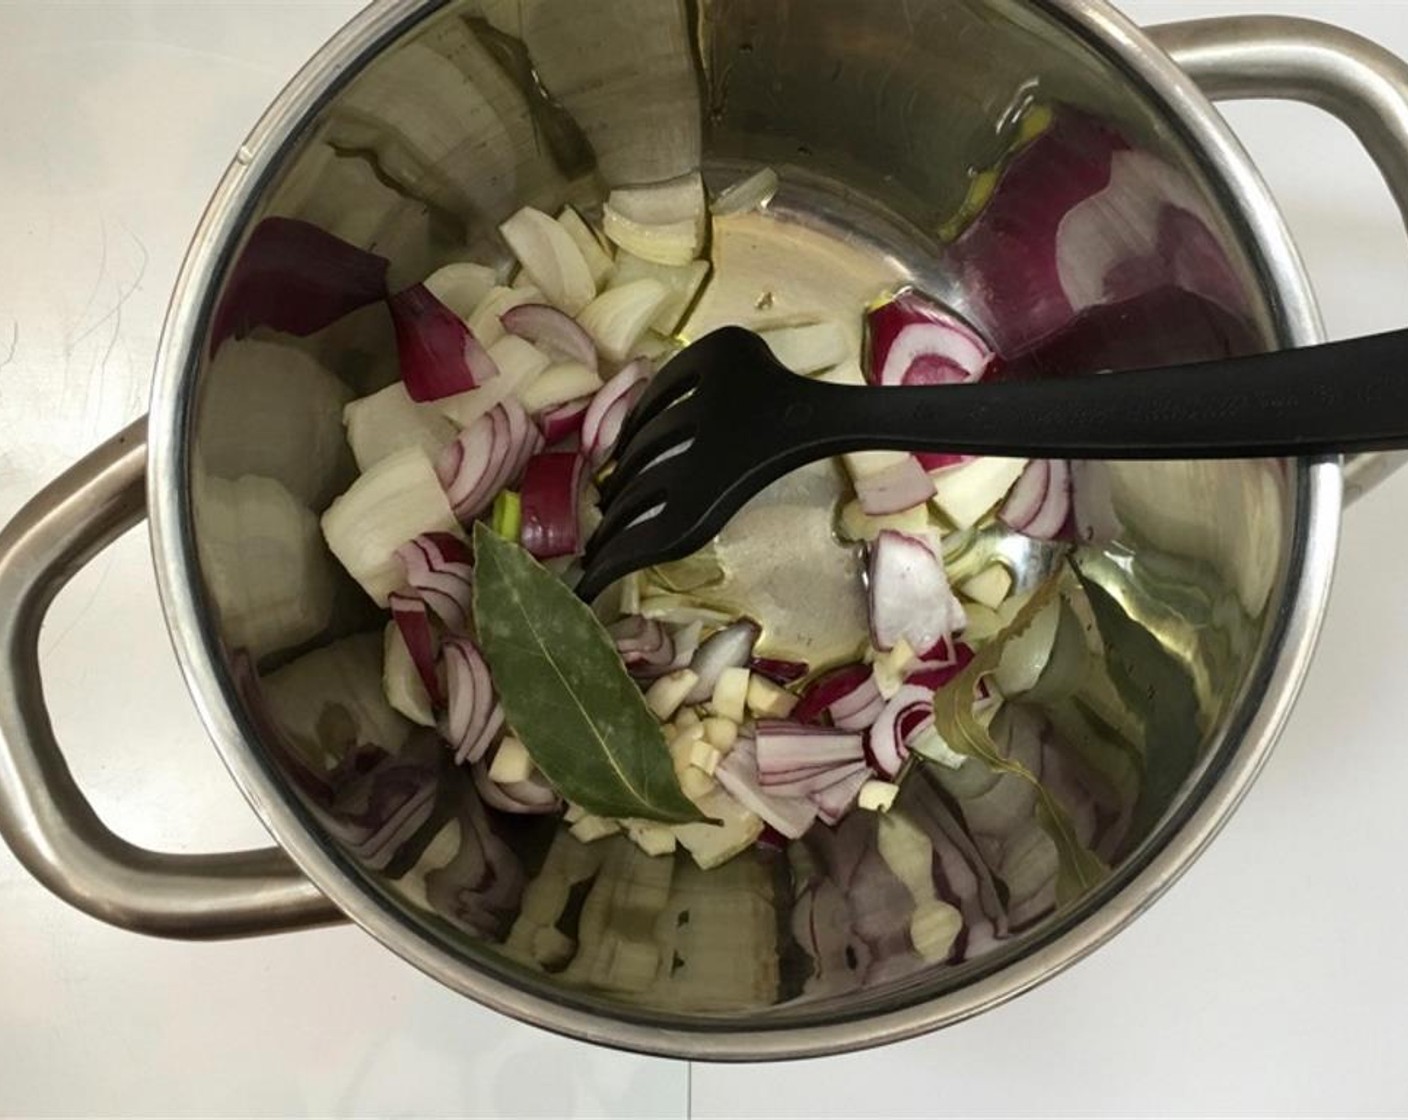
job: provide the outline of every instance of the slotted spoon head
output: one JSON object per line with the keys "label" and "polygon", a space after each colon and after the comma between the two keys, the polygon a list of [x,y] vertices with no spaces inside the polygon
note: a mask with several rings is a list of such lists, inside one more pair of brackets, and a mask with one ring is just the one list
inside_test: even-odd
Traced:
{"label": "slotted spoon head", "polygon": [[602,521],[588,544],[579,594],[589,602],[614,580],[641,568],[686,556],[708,542],[749,498],[776,476],[768,455],[776,440],[776,424],[787,408],[788,388],[796,376],[780,364],[757,334],[731,326],[714,332],[680,352],[652,381],[628,417],[617,446],[616,467],[602,487]]}

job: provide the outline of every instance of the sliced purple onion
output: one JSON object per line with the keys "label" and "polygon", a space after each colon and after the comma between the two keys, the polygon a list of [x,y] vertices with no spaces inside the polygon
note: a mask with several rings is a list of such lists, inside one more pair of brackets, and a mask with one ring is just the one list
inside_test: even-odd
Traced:
{"label": "sliced purple onion", "polygon": [[462,632],[467,629],[472,591],[472,573],[471,554],[465,542],[447,533],[433,532],[420,535],[399,548],[396,553],[404,569],[408,585],[451,632]]}
{"label": "sliced purple onion", "polygon": [[454,752],[456,763],[478,763],[503,727],[504,713],[494,693],[488,665],[473,642],[464,636],[446,639],[442,649],[448,697],[448,711],[440,730]]}
{"label": "sliced purple onion", "polygon": [[1052,540],[1057,538],[1066,526],[1071,513],[1072,499],[1071,472],[1069,464],[1061,460],[1035,460],[1028,465],[1009,494],[999,513],[1000,520],[1014,530],[1035,540]]}
{"label": "sliced purple onion", "polygon": [[388,604],[395,622],[418,674],[434,707],[443,707],[444,697],[436,665],[436,640],[424,600],[416,595],[393,591],[388,598]]}
{"label": "sliced purple onion", "polygon": [[672,670],[676,659],[676,648],[672,635],[661,622],[634,615],[619,620],[607,628],[623,661],[631,675],[639,679],[652,679]]}
{"label": "sliced purple onion", "polygon": [[582,430],[582,446],[592,470],[596,470],[610,458],[629,412],[644,384],[654,372],[650,360],[642,358],[629,363],[603,385],[593,398],[584,416]]}
{"label": "sliced purple onion", "polygon": [[432,402],[472,390],[500,374],[495,363],[464,322],[442,303],[421,283],[396,294],[388,302],[394,324],[402,380],[411,399],[417,402]]}
{"label": "sliced purple onion", "polygon": [[716,632],[701,644],[688,667],[697,675],[697,682],[684,699],[685,704],[703,703],[712,696],[720,675],[727,669],[746,666],[761,633],[760,627],[748,620],[742,620]]}
{"label": "sliced purple onion", "polygon": [[[861,664],[853,664],[830,670],[818,677],[804,692],[798,704],[791,714],[792,721],[801,723],[814,723],[830,713],[833,704],[857,690],[874,684],[871,667]],[[874,695],[879,696],[877,687]]]}
{"label": "sliced purple onion", "polygon": [[804,678],[811,669],[806,662],[754,657],[749,660],[749,667],[751,671],[783,687],[789,686]]}
{"label": "sliced purple onion", "polygon": [[524,339],[565,359],[579,362],[596,373],[599,365],[598,353],[591,337],[577,322],[557,308],[543,304],[523,304],[506,311],[499,319],[507,331]]}
{"label": "sliced purple onion", "polygon": [[975,329],[952,313],[915,291],[905,291],[867,314],[867,332],[869,347],[869,380],[880,386],[957,384],[978,381],[998,367],[1000,358],[989,343]]}
{"label": "sliced purple onion", "polygon": [[[923,661],[912,667],[906,674],[904,683],[918,685],[933,691],[944,686],[967,667],[974,655],[973,649],[962,642],[954,644],[954,658],[950,661],[942,663],[935,661]],[[979,687],[985,691],[985,681]]]}
{"label": "sliced purple onion", "polygon": [[[755,753],[761,784],[766,787],[787,783],[797,778],[864,761],[866,755],[862,733],[833,730],[781,720],[759,720],[756,725]],[[810,789],[792,791],[806,793]]]}
{"label": "sliced purple onion", "polygon": [[857,497],[864,512],[871,516],[883,516],[901,512],[923,504],[935,495],[936,489],[932,479],[916,457],[910,455],[876,473],[856,478],[854,484]]}
{"label": "sliced purple onion", "polygon": [[580,433],[592,398],[587,397],[557,405],[539,414],[537,420],[543,434],[545,445],[550,448]]}
{"label": "sliced purple onion", "polygon": [[847,773],[832,784],[814,793],[811,798],[817,809],[819,818],[826,824],[833,826],[846,816],[855,804],[861,788],[872,776],[873,772],[868,765],[863,765]]}
{"label": "sliced purple onion", "polygon": [[906,742],[933,726],[933,690],[917,684],[904,684],[887,702],[870,730],[868,742],[871,757],[876,770],[888,780],[898,775],[909,752]]}
{"label": "sliced purple onion", "polygon": [[438,476],[457,517],[466,524],[487,510],[499,492],[514,483],[542,442],[542,435],[516,400],[509,398],[479,418],[445,449],[436,465]]}
{"label": "sliced purple onion", "polygon": [[753,740],[741,737],[716,770],[715,777],[727,792],[747,810],[754,813],[788,839],[796,839],[803,835],[816,819],[817,807],[808,799],[774,796],[764,790],[759,777]]}
{"label": "sliced purple onion", "polygon": [[877,681],[872,673],[856,688],[831,704],[829,711],[833,724],[840,729],[856,731],[868,728],[883,708],[884,700]]}
{"label": "sliced purple onion", "polygon": [[553,813],[561,808],[562,800],[546,781],[537,776],[521,782],[501,783],[493,781],[488,775],[490,760],[485,757],[471,766],[471,777],[483,803],[502,812],[519,815],[539,815]]}
{"label": "sliced purple onion", "polygon": [[576,554],[583,546],[581,527],[581,500],[585,477],[583,456],[572,452],[546,452],[535,455],[528,463],[520,488],[522,517],[520,540],[524,548],[537,559],[544,560]]}
{"label": "sliced purple onion", "polygon": [[869,588],[872,641],[877,649],[888,652],[902,638],[915,650],[927,650],[967,624],[963,609],[951,592],[942,561],[926,541],[916,536],[884,529],[871,546]]}
{"label": "sliced purple onion", "polygon": [[364,251],[305,221],[273,216],[258,222],[231,270],[212,322],[210,348],[212,356],[226,339],[246,337],[259,326],[300,337],[309,337],[354,311],[386,299],[387,259]]}

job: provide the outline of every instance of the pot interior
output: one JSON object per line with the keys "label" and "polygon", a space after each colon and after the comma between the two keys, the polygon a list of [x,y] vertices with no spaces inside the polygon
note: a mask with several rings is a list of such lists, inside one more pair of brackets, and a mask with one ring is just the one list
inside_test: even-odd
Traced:
{"label": "pot interior", "polygon": [[[969,534],[967,561],[1002,564],[1021,587],[1063,570],[1070,585],[1048,671],[1024,702],[1009,702],[996,737],[1057,796],[1080,843],[1109,874],[1072,883],[1030,781],[972,765],[914,773],[888,821],[863,811],[782,851],[762,846],[706,872],[684,855],[647,857],[622,835],[583,845],[555,818],[510,816],[481,805],[474,783],[436,740],[390,708],[382,692],[384,614],[343,574],[320,535],[318,517],[354,477],[341,409],[397,378],[396,342],[385,303],[373,302],[314,330],[284,300],[291,278],[317,268],[328,241],[280,243],[278,230],[307,229],[386,258],[393,293],[453,260],[508,267],[497,225],[526,203],[554,213],[568,202],[593,219],[610,189],[702,171],[712,191],[768,166],[782,183],[769,208],[715,223],[712,281],[680,333],[690,339],[726,322],[762,327],[836,316],[859,332],[864,305],[885,289],[911,284],[956,307],[998,347],[1008,376],[1052,376],[1254,351],[1275,342],[1273,319],[1243,232],[1176,128],[1143,88],[1046,5],[1012,0],[810,0],[463,0],[438,7],[348,75],[309,118],[257,195],[212,302],[189,414],[192,513],[209,621],[254,751],[283,779],[288,803],[415,938],[430,940],[462,961],[464,977],[486,972],[559,1004],[689,1031],[823,1024],[939,998],[1017,961],[1117,889],[1176,829],[1202,784],[1234,752],[1293,584],[1301,475],[1285,462],[1084,464],[1075,473],[1086,540],[1064,546]],[[861,594],[858,580],[838,588],[822,563],[839,475],[811,469],[760,498],[729,539],[776,577],[780,624],[805,628]],[[962,913],[963,932],[944,956],[927,952],[919,926],[939,901]],[[771,505],[797,517],[757,517]]]}

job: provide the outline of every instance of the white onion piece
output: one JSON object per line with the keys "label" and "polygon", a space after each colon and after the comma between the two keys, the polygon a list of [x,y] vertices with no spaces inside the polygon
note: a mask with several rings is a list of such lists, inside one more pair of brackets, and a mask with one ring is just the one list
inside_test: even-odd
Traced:
{"label": "white onion piece", "polygon": [[472,594],[472,567],[469,548],[463,541],[447,533],[422,534],[399,548],[396,554],[404,570],[407,584],[451,631],[467,630]]}
{"label": "white onion piece", "polygon": [[530,382],[552,365],[552,358],[524,339],[513,335],[506,335],[489,348],[489,354],[503,375],[513,380]]}
{"label": "white onion piece", "polygon": [[723,217],[747,212],[765,207],[779,189],[779,178],[777,172],[768,166],[749,176],[732,184],[720,192],[709,208],[715,217]]}
{"label": "white onion piece", "polygon": [[955,527],[962,529],[971,527],[998,504],[1011,489],[1027,466],[1027,459],[981,457],[962,464],[933,472],[931,476],[935,487],[934,503]]}
{"label": "white onion piece", "polygon": [[720,675],[725,669],[747,667],[760,633],[760,628],[751,621],[745,620],[734,623],[710,636],[699,648],[689,666],[699,680],[685,698],[686,703],[694,704],[706,702],[713,694]]}
{"label": "white onion piece", "polygon": [[428,456],[420,448],[411,448],[383,459],[356,480],[350,489],[335,501],[322,517],[321,526],[329,548],[347,570],[379,605],[386,606],[388,596],[402,584],[402,570],[395,551],[420,533],[445,532],[458,536],[463,533]]}
{"label": "white onion piece", "polygon": [[878,650],[890,650],[902,638],[915,650],[929,650],[966,624],[963,609],[951,592],[942,561],[930,544],[918,537],[887,530],[881,533],[871,547],[869,587],[872,642]]}
{"label": "white onion piece", "polygon": [[489,346],[501,339],[507,333],[502,323],[502,316],[515,307],[531,304],[541,304],[544,297],[541,291],[531,286],[513,288],[500,286],[495,288],[484,298],[467,319],[467,325],[475,337],[485,346]]}
{"label": "white onion piece", "polygon": [[558,214],[557,221],[569,235],[587,263],[593,281],[599,290],[615,266],[611,255],[585,221],[573,207],[567,206]]}
{"label": "white onion piece", "polygon": [[446,400],[458,399],[463,393],[426,406],[411,400],[402,382],[397,381],[377,393],[351,402],[344,407],[343,416],[348,441],[359,469],[364,472],[385,458],[407,448],[418,447],[433,457],[456,435],[456,428],[439,410]]}
{"label": "white onion piece", "polygon": [[801,838],[816,818],[816,806],[808,799],[772,796],[763,789],[759,778],[754,744],[751,739],[740,738],[716,770],[715,776],[720,785],[747,810],[755,814],[784,836],[793,839]]}
{"label": "white onion piece", "polygon": [[663,265],[626,252],[621,252],[610,281],[610,288],[620,287],[641,279],[652,279],[664,284],[669,294],[649,326],[661,335],[672,335],[695,301],[699,291],[712,269],[708,261],[696,260],[680,266]]}
{"label": "white onion piece", "polygon": [[509,310],[501,316],[501,322],[506,330],[563,359],[574,361],[596,372],[598,368],[598,358],[595,346],[590,336],[578,323],[558,309],[542,304],[524,304]]}
{"label": "white onion piece", "polygon": [[582,447],[591,469],[597,469],[610,458],[640,385],[652,375],[654,369],[646,359],[638,359],[625,366],[599,390],[588,407],[582,426]]}
{"label": "white onion piece", "polygon": [[552,366],[542,372],[523,388],[518,395],[520,402],[529,413],[537,414],[568,402],[593,396],[603,386],[600,378],[589,366],[573,361],[565,361]]}
{"label": "white onion piece", "polygon": [[503,712],[494,694],[488,665],[472,641],[465,637],[454,637],[444,642],[443,651],[448,710],[441,727],[442,734],[455,754],[455,761],[460,764],[479,762],[503,726]]}
{"label": "white onion piece", "polygon": [[1031,462],[1009,494],[999,513],[999,518],[1012,529],[1035,540],[1053,540],[1061,533],[1071,512],[1071,472],[1069,464],[1062,460],[1039,460]]}
{"label": "white onion piece", "polygon": [[496,271],[480,264],[469,262],[457,262],[443,266],[423,281],[424,286],[443,304],[461,319],[467,319],[481,302],[499,284]]}
{"label": "white onion piece", "polygon": [[567,230],[550,216],[531,207],[524,207],[499,227],[501,234],[519,260],[532,284],[543,292],[548,302],[573,315],[579,313],[596,295],[596,286],[586,259]]}
{"label": "white onion piece", "polygon": [[852,345],[839,321],[826,321],[808,325],[778,328],[760,332],[759,336],[769,347],[779,362],[797,374],[811,374],[838,365],[852,355]]}
{"label": "white onion piece", "polygon": [[1101,544],[1116,540],[1124,530],[1114,503],[1110,465],[1102,461],[1073,461],[1069,464],[1071,469],[1072,513],[1077,537],[1081,542]]}
{"label": "white onion piece", "polygon": [[1035,687],[1051,657],[1055,644],[1061,616],[1061,604],[1053,601],[1034,618],[1022,633],[1011,638],[1003,649],[1001,658],[992,678],[1003,696],[1017,697]]}
{"label": "white onion piece", "polygon": [[302,644],[322,632],[332,620],[338,580],[320,536],[318,518],[277,480],[247,473],[233,481],[194,471],[194,510],[203,575],[219,616],[222,636],[232,649],[244,648],[255,658]]}
{"label": "white onion piece", "polygon": [[396,623],[392,621],[385,629],[382,685],[385,696],[391,707],[413,722],[423,726],[435,727],[436,721],[431,700],[424,683]]}
{"label": "white onion piece", "polygon": [[612,190],[604,208],[604,229],[608,238],[622,248],[660,264],[682,265],[699,256],[704,244],[707,212],[705,193],[701,177],[695,172],[674,180],[651,186]]}
{"label": "white onion piece", "polygon": [[607,291],[591,302],[579,315],[579,322],[596,343],[601,352],[613,361],[625,362],[669,297],[667,288],[657,280],[646,278]]}
{"label": "white onion piece", "polygon": [[843,459],[852,477],[858,500],[863,511],[869,516],[888,516],[923,505],[936,493],[934,481],[913,455],[901,452],[862,452],[845,455]]}
{"label": "white onion piece", "polygon": [[675,656],[670,668],[675,669],[688,667],[700,645],[704,624],[697,619],[677,626],[672,634]]}
{"label": "white onion piece", "polygon": [[507,400],[467,428],[445,451],[437,464],[438,475],[456,516],[466,523],[478,516],[491,505],[499,491],[514,483],[542,442],[542,435],[516,400]]}
{"label": "white onion piece", "polygon": [[463,431],[505,401],[516,398],[532,379],[531,369],[524,367],[508,373],[501,372],[500,376],[477,389],[438,401],[433,407]]}

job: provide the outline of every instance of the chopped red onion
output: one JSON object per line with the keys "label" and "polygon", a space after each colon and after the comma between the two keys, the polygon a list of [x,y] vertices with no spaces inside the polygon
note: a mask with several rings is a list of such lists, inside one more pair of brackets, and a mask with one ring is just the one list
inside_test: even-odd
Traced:
{"label": "chopped red onion", "polygon": [[448,533],[432,532],[418,536],[399,548],[396,554],[405,571],[407,583],[450,631],[462,632],[467,628],[472,590],[472,572],[471,557],[467,544]]}
{"label": "chopped red onion", "polygon": [[299,337],[309,337],[349,314],[386,298],[387,259],[349,244],[309,222],[273,216],[258,222],[232,268],[211,325],[210,351],[212,356],[227,338],[244,338],[257,328],[266,327]]}
{"label": "chopped red onion", "polygon": [[436,665],[436,640],[427,611],[427,604],[422,598],[401,592],[392,592],[388,598],[388,605],[408,652],[433,706],[443,707],[444,698]]}
{"label": "chopped red onion", "polygon": [[421,283],[390,297],[388,303],[394,323],[402,381],[411,400],[424,403],[444,399],[476,388],[500,374],[494,361],[462,320],[443,304]]}
{"label": "chopped red onion", "polygon": [[442,454],[436,466],[438,476],[457,517],[465,524],[488,509],[499,491],[514,483],[542,442],[541,434],[515,399],[509,398],[473,422]]}
{"label": "chopped red onion", "polygon": [[471,767],[471,777],[483,803],[488,806],[503,812],[520,815],[541,815],[555,812],[561,808],[562,802],[558,794],[542,779],[536,776],[524,781],[498,784],[488,777],[489,759],[482,759]]}
{"label": "chopped red onion", "polygon": [[965,668],[974,656],[973,649],[962,642],[953,644],[953,659],[944,662],[926,659],[913,666],[906,674],[904,683],[920,685],[933,691],[945,685]]}
{"label": "chopped red onion", "polygon": [[529,462],[521,486],[522,525],[520,539],[524,548],[540,561],[578,553],[584,544],[581,538],[581,496],[585,478],[583,457],[574,452],[547,452],[535,455]]}
{"label": "chopped red onion", "polygon": [[834,826],[848,813],[855,803],[861,789],[873,774],[869,766],[862,765],[833,784],[814,793],[811,798],[817,809],[819,818],[826,824]]}
{"label": "chopped red onion", "polygon": [[886,704],[870,730],[868,744],[872,761],[877,771],[889,780],[897,776],[909,752],[905,742],[933,725],[933,690],[916,684],[904,684]]}
{"label": "chopped red onion", "polygon": [[949,311],[913,290],[900,293],[892,300],[870,311],[866,318],[869,347],[869,376],[872,383],[883,386],[952,384],[979,381],[999,365],[998,354],[976,330]]}
{"label": "chopped red onion", "polygon": [[574,320],[558,309],[544,304],[523,304],[506,311],[499,319],[507,331],[524,339],[565,359],[579,362],[596,373],[599,363],[597,351],[591,336]]}
{"label": "chopped red onion", "polygon": [[749,660],[749,670],[781,686],[786,687],[804,678],[809,671],[809,665],[804,662],[755,657]]}
{"label": "chopped red onion", "polygon": [[725,669],[747,666],[761,631],[756,624],[748,620],[742,620],[718,631],[700,645],[688,668],[697,675],[697,682],[684,699],[685,704],[703,703],[712,696],[719,677]]}
{"label": "chopped red onion", "polygon": [[864,737],[858,732],[847,732],[781,720],[759,720],[756,725],[756,739],[755,752],[762,785],[770,786],[810,771],[823,771],[865,760]]}
{"label": "chopped red onion", "polygon": [[672,636],[665,626],[657,620],[649,620],[636,614],[617,621],[608,628],[623,662],[632,675],[640,679],[653,679],[673,669],[676,659],[676,646]]}
{"label": "chopped red onion", "polygon": [[796,839],[803,835],[816,818],[816,806],[804,798],[777,797],[763,790],[759,777],[754,745],[751,739],[740,738],[718,767],[715,776],[724,789],[747,810],[754,813],[788,839]]}
{"label": "chopped red onion", "polygon": [[868,728],[883,708],[884,700],[873,672],[854,690],[833,702],[829,709],[833,724],[838,728],[855,731]]}
{"label": "chopped red onion", "polygon": [[[830,712],[832,704],[869,683],[873,684],[872,672],[868,665],[854,664],[830,670],[820,676],[806,689],[791,716],[794,722],[805,723],[814,723]],[[877,687],[875,695],[879,695]]]}
{"label": "chopped red onion", "polygon": [[582,430],[582,446],[592,470],[597,469],[610,458],[628,414],[644,383],[653,374],[653,368],[648,359],[641,358],[629,363],[603,385],[593,398],[584,416]]}
{"label": "chopped red onion", "polygon": [[442,649],[448,696],[448,711],[440,730],[454,752],[456,763],[475,763],[483,757],[503,726],[504,713],[494,694],[489,668],[475,644],[465,636],[446,639]]}
{"label": "chopped red onion", "polygon": [[580,433],[591,398],[586,397],[562,403],[542,412],[537,418],[546,446],[552,447]]}
{"label": "chopped red onion", "polygon": [[963,609],[951,592],[942,561],[928,542],[918,536],[883,529],[871,547],[869,588],[872,641],[877,649],[888,652],[902,638],[915,650],[929,650],[947,636],[967,625]]}
{"label": "chopped red onion", "polygon": [[1014,486],[999,513],[1000,520],[1014,530],[1033,539],[1054,540],[1067,525],[1072,503],[1070,464],[1061,460],[1036,460],[1029,464]]}
{"label": "chopped red onion", "polygon": [[855,491],[863,511],[870,516],[883,516],[901,512],[923,504],[935,495],[936,489],[932,479],[916,457],[911,454],[876,473],[854,479]]}

